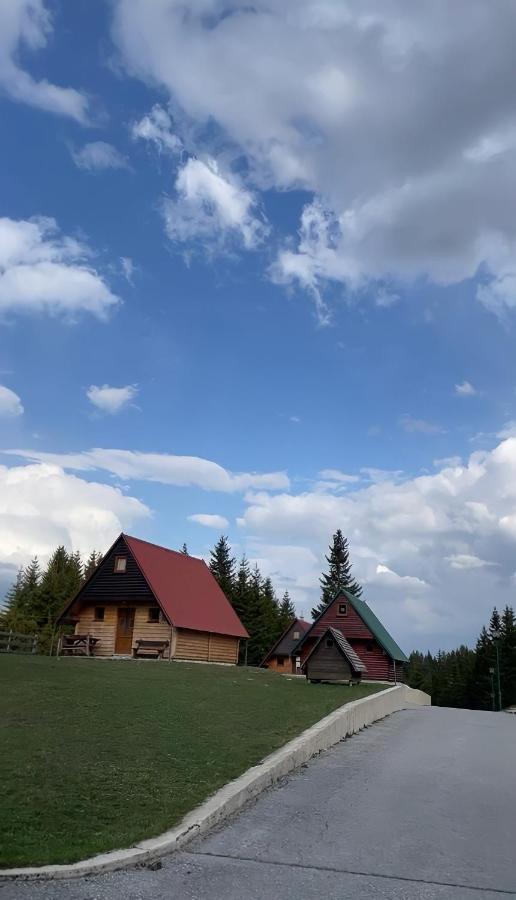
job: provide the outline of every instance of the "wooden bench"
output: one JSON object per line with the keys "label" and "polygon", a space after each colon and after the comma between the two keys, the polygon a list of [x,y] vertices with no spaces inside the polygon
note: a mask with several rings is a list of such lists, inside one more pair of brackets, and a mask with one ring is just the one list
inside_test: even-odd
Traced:
{"label": "wooden bench", "polygon": [[165,652],[169,647],[169,640],[156,640],[136,639],[132,654],[134,659],[141,655],[144,656],[154,656],[157,658],[163,658]]}
{"label": "wooden bench", "polygon": [[75,634],[71,635],[62,635],[59,639],[57,650],[57,656],[64,655],[79,655],[90,656],[94,655],[95,647],[99,642],[99,638],[96,638],[89,634]]}

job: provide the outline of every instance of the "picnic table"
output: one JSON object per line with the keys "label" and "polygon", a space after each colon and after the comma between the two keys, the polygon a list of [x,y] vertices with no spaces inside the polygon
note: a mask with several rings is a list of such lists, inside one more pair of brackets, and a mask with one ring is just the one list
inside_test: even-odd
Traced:
{"label": "picnic table", "polygon": [[155,656],[159,659],[163,659],[165,651],[169,648],[169,640],[158,640],[136,639],[133,649],[133,658],[137,658],[139,655],[148,656]]}
{"label": "picnic table", "polygon": [[100,639],[95,637],[90,634],[74,634],[72,635],[62,635],[59,639],[57,651],[57,656],[62,655],[79,655],[90,656],[94,655],[94,650]]}

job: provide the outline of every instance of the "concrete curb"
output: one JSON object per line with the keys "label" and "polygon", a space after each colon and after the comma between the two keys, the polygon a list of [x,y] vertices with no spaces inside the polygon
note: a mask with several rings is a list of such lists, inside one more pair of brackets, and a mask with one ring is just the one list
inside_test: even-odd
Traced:
{"label": "concrete curb", "polygon": [[8,869],[0,871],[0,881],[19,879],[61,879],[78,877],[112,871],[147,863],[184,846],[188,842],[219,824],[264,790],[320,752],[329,748],[343,739],[358,732],[363,728],[398,710],[415,706],[429,705],[432,699],[426,694],[403,685],[398,685],[340,707],[266,758],[262,763],[252,767],[236,779],[223,787],[210,798],[190,813],[175,827],[154,838],[142,841],[127,849],[113,851],[71,864]]}

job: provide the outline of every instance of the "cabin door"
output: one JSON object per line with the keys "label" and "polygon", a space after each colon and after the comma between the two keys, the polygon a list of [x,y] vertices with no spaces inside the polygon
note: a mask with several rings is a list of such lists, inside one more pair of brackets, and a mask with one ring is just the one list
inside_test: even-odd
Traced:
{"label": "cabin door", "polygon": [[135,613],[135,608],[120,607],[117,611],[117,624],[115,646],[115,653],[120,654],[131,654]]}

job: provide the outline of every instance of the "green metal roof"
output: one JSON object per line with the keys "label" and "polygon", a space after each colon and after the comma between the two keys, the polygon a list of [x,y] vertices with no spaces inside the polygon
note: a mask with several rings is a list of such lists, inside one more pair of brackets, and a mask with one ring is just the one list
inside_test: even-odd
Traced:
{"label": "green metal roof", "polygon": [[365,601],[361,600],[346,590],[341,589],[336,593],[335,598],[343,594],[353,606],[366,625],[383,648],[394,660],[406,663],[408,659]]}

